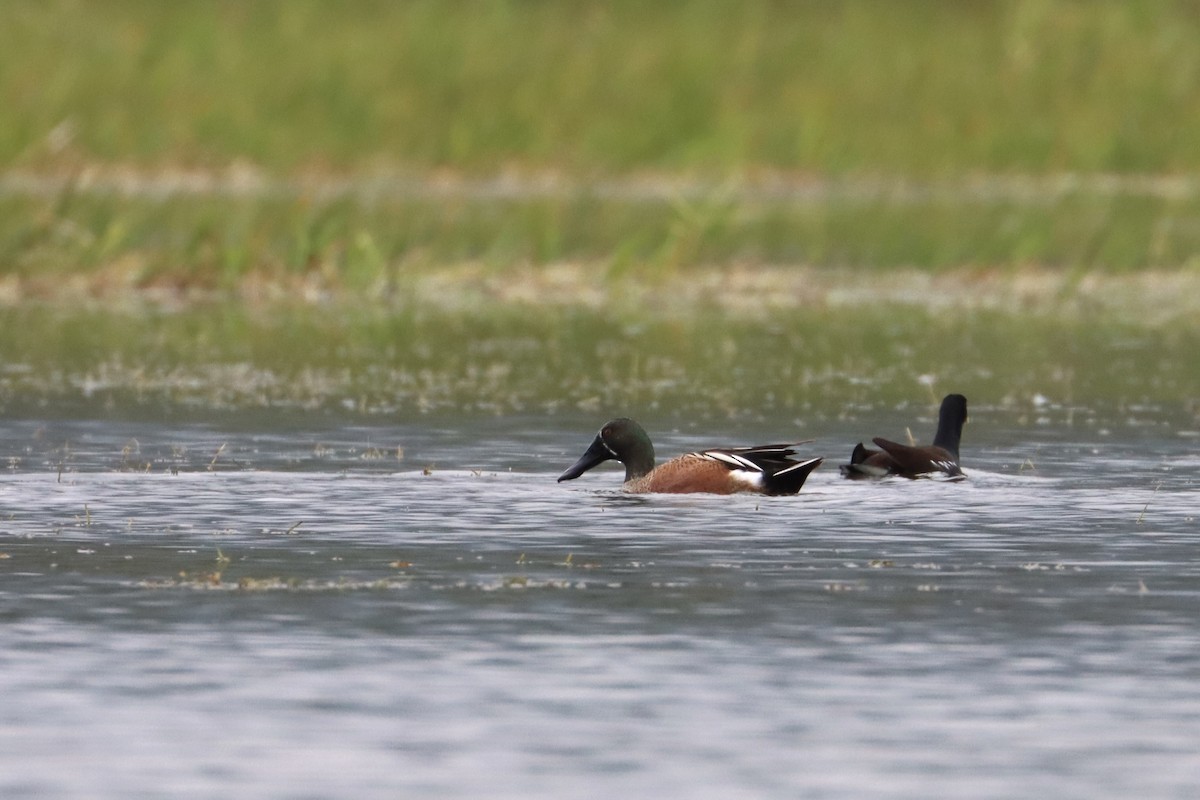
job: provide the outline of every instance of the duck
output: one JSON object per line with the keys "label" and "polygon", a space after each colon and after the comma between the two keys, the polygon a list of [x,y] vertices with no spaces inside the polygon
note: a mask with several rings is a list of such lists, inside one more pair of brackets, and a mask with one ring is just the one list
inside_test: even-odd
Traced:
{"label": "duck", "polygon": [[632,493],[700,493],[727,494],[750,492],[766,495],[793,495],[798,493],[809,476],[824,460],[821,456],[798,461],[792,458],[797,446],[808,442],[741,447],[715,448],[684,454],[656,466],[654,446],[641,424],[629,418],[616,418],[605,423],[583,455],[556,479],[561,482],[575,479],[594,467],[608,460],[617,460],[626,467],[623,490]]}
{"label": "duck", "polygon": [[959,463],[959,451],[962,429],[968,418],[966,398],[960,394],[949,394],[941,401],[938,426],[932,445],[918,446],[901,444],[882,438],[874,438],[873,442],[880,450],[869,449],[861,441],[853,448],[849,463],[839,466],[844,477],[855,479],[895,476],[910,478],[939,475],[954,479],[965,478]]}

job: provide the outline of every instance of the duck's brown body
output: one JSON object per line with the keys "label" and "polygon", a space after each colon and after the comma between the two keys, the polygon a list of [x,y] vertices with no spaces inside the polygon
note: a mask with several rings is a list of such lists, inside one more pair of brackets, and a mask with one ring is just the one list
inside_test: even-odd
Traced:
{"label": "duck's brown body", "polygon": [[714,449],[685,454],[655,467],[653,447],[641,426],[632,420],[620,418],[607,423],[581,458],[558,478],[559,482],[573,479],[606,460],[615,459],[626,465],[625,491],[636,493],[697,493],[731,494],[741,492],[754,492],[771,495],[795,494],[800,491],[809,474],[824,461],[819,457],[801,461],[792,460],[796,444],[767,445],[754,447]]}
{"label": "duck's brown body", "polygon": [[[737,468],[707,452],[689,453],[666,462],[645,475],[626,481],[623,488],[630,493],[697,493],[730,494],[742,492],[777,493],[797,493],[803,484],[803,479],[795,488],[795,492],[767,492],[761,481],[757,481],[752,477],[741,477]],[[802,463],[809,466],[804,472],[804,477],[821,463],[822,459],[817,458],[804,462],[791,462],[798,466]]]}

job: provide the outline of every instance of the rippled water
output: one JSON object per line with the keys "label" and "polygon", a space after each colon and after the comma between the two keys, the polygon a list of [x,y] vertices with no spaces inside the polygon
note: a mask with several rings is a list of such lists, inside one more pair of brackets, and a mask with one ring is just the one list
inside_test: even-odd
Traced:
{"label": "rippled water", "polygon": [[[251,417],[210,425],[19,420],[0,423],[0,448],[10,467],[0,478],[0,797],[468,797],[548,796],[711,797],[1192,797],[1200,784],[1200,541],[1197,439],[1175,425],[1109,430],[975,422],[963,447],[968,482],[843,483],[834,467],[860,434],[894,432],[895,414],[808,431],[829,461],[797,498],[621,495],[617,470],[599,469],[568,485],[553,481],[595,433],[591,417],[472,419],[392,426],[264,427]],[[710,439],[673,430],[655,435],[660,453],[771,435],[751,425]]]}

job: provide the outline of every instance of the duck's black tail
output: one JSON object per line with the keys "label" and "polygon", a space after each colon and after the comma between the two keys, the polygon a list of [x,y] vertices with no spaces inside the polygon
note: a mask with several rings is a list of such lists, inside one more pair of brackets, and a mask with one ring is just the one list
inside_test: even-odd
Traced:
{"label": "duck's black tail", "polygon": [[824,460],[820,456],[800,462],[794,462],[764,477],[764,493],[768,495],[785,495],[799,493],[811,472],[815,470]]}

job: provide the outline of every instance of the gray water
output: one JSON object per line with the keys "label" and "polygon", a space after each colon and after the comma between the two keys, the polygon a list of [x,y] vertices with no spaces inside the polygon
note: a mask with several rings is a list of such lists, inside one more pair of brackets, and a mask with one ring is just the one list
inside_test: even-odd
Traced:
{"label": "gray water", "polygon": [[[626,496],[615,467],[556,485],[602,421],[588,416],[442,419],[396,424],[271,425],[249,416],[202,424],[23,419],[0,421],[0,768],[0,797],[191,798],[558,797],[1193,798],[1200,792],[1200,607],[1199,440],[1182,424],[1140,423],[1106,428],[974,419],[962,448],[968,481],[853,483],[840,480],[835,466],[862,435],[902,433],[896,414],[819,424],[806,451],[829,457],[798,497]],[[775,440],[769,425],[755,423],[711,432],[651,429],[662,457],[700,446]]]}

